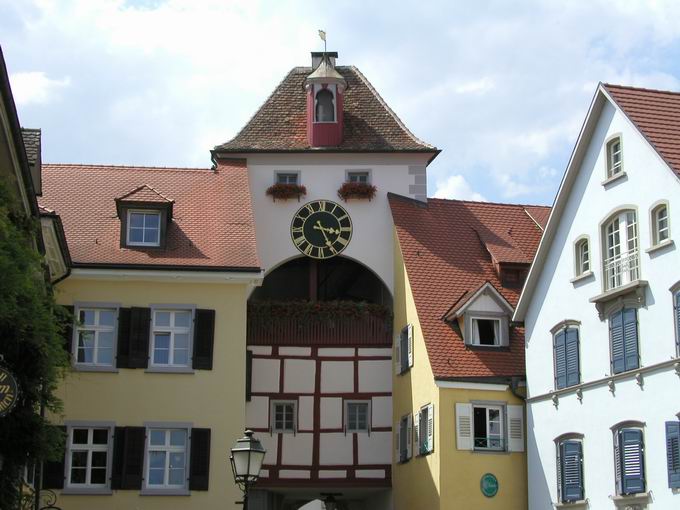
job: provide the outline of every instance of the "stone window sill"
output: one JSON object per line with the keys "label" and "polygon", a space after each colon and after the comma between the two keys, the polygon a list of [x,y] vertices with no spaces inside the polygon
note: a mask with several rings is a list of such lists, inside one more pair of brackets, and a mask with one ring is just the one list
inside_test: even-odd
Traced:
{"label": "stone window sill", "polygon": [[628,306],[645,307],[645,290],[648,285],[647,280],[636,280],[621,286],[604,292],[589,299],[596,307],[601,320],[604,320],[607,311],[608,305],[615,303],[620,298],[624,298],[629,301]]}
{"label": "stone window sill", "polygon": [[666,240],[645,250],[646,254],[651,254],[661,250],[663,249],[674,245],[674,241],[669,239]]}
{"label": "stone window sill", "polygon": [[61,492],[61,494],[66,495],[85,495],[89,496],[94,495],[112,495],[113,491],[109,488],[85,488],[65,487]]}
{"label": "stone window sill", "polygon": [[570,278],[570,283],[574,284],[580,282],[589,278],[593,276],[593,272],[591,271],[587,271],[583,273],[571,279]]}
{"label": "stone window sill", "polygon": [[643,509],[651,500],[651,494],[648,492],[628,495],[612,495],[610,497],[615,504],[617,508],[622,508],[626,509],[639,510]]}
{"label": "stone window sill", "polygon": [[627,176],[626,171],[622,171],[618,173],[613,175],[614,176],[609,177],[601,182],[601,185],[605,187],[609,186],[609,185],[622,179]]}
{"label": "stone window sill", "polygon": [[194,369],[190,367],[174,366],[150,366],[144,371],[147,373],[173,373],[192,374],[194,373]]}
{"label": "stone window sill", "polygon": [[583,500],[574,501],[568,502],[564,502],[554,503],[553,505],[555,509],[575,509],[579,510],[588,508],[589,504],[588,498]]}
{"label": "stone window sill", "polygon": [[190,491],[186,488],[174,489],[166,488],[164,489],[144,488],[140,491],[140,495],[145,496],[190,496]]}

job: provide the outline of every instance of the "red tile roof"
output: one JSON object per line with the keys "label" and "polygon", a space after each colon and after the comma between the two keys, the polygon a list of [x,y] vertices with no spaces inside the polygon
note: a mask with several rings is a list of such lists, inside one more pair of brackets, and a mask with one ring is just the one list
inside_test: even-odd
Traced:
{"label": "red tile roof", "polygon": [[[43,165],[43,195],[40,200],[40,206],[57,212],[61,217],[74,266],[111,266],[173,268],[216,270],[242,270],[251,271],[259,269],[247,172],[245,161],[220,162],[216,170],[202,169],[55,164]],[[121,222],[117,215],[116,198],[130,195],[131,189],[136,199],[143,198],[145,202],[166,202],[172,197],[174,214],[167,230],[166,248],[120,248]]]}
{"label": "red tile roof", "polygon": [[144,184],[135,188],[119,197],[116,198],[117,201],[134,202],[157,203],[170,203],[175,201],[170,199],[148,185]]}
{"label": "red tile roof", "polygon": [[680,93],[676,92],[654,90],[607,84],[603,84],[604,89],[624,112],[675,173],[680,177]]}
{"label": "red tile roof", "polygon": [[[524,360],[524,328],[512,327],[509,350],[495,351],[472,349],[466,347],[458,330],[442,319],[457,302],[464,301],[488,280],[512,306],[516,306],[521,289],[502,287],[486,246],[491,246],[495,252],[530,262],[538,246],[542,232],[523,205],[518,205],[436,199],[428,199],[427,204],[389,193],[389,200],[400,246],[426,344],[429,360],[436,379],[457,379],[521,376],[525,373]],[[546,214],[550,208],[533,206],[531,210]]]}
{"label": "red tile roof", "polygon": [[551,209],[549,207],[539,206],[524,206],[527,213],[538,226],[541,230],[545,230],[549,217]]}
{"label": "red tile roof", "polygon": [[384,101],[373,87],[355,66],[337,66],[337,70],[347,81],[348,87],[344,95],[344,117],[343,140],[339,147],[310,147],[307,136],[305,79],[313,70],[309,67],[297,67],[292,69],[252,118],[232,140],[214,148],[217,153],[328,151],[347,151],[392,152],[397,151],[438,153],[437,149],[415,137]]}

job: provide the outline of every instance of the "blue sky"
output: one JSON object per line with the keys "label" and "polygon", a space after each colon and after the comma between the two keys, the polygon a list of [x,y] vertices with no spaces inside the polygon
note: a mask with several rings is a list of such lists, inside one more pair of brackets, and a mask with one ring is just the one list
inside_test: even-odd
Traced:
{"label": "blue sky", "polygon": [[323,49],[316,30],[323,27],[328,33],[329,50],[339,51],[339,63],[357,65],[389,104],[416,135],[444,150],[429,168],[429,194],[443,197],[551,204],[590,101],[599,81],[680,91],[680,2],[674,1],[418,1],[380,2],[372,0],[332,2],[229,0],[110,1],[88,0],[0,0],[0,36],[22,125],[43,128],[43,161],[59,162],[209,167],[209,149],[231,138],[250,117],[292,66],[309,64],[309,51]]}

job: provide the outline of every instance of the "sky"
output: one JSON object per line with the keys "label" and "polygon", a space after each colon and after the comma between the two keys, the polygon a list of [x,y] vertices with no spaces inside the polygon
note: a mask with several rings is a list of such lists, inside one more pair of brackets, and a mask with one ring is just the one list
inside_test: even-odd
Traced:
{"label": "sky", "polygon": [[209,149],[234,137],[292,67],[310,64],[309,52],[324,49],[316,30],[326,30],[329,50],[339,52],[338,64],[357,66],[415,135],[443,151],[428,168],[428,194],[435,197],[551,205],[598,82],[603,82],[680,91],[680,1],[529,0],[431,1],[427,0],[314,2],[281,0],[0,0],[0,37],[22,126],[43,129],[43,162],[210,167]]}

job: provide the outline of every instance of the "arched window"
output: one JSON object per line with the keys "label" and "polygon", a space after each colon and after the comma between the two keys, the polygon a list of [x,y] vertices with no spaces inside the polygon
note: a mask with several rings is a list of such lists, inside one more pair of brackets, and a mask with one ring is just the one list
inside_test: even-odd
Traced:
{"label": "arched window", "polygon": [[607,177],[609,178],[614,176],[621,172],[623,169],[622,150],[621,137],[617,136],[609,141],[606,146],[607,164]]}
{"label": "arched window", "polygon": [[575,271],[577,277],[587,273],[591,271],[590,260],[590,254],[589,239],[585,237],[576,241],[575,246],[575,251],[574,255],[575,259]]}
{"label": "arched window", "polygon": [[628,495],[644,493],[646,489],[646,477],[644,461],[644,424],[637,422],[626,422],[612,428],[614,439],[614,448],[616,483],[616,490],[618,495]]}
{"label": "arched window", "polygon": [[333,93],[327,89],[321,89],[316,96],[316,107],[315,112],[316,122],[335,122],[335,110]]}
{"label": "arched window", "polygon": [[554,363],[555,381],[555,388],[560,389],[575,385],[580,383],[580,339],[578,322],[569,320],[561,323],[552,330],[553,336]]}
{"label": "arched window", "polygon": [[635,210],[626,210],[615,213],[604,225],[602,233],[605,247],[603,251],[603,261],[605,290],[610,290],[636,280],[640,278],[638,228]]}
{"label": "arched window", "polygon": [[564,434],[555,440],[557,457],[557,477],[558,499],[560,503],[567,503],[581,501],[585,499],[583,468],[583,436],[580,434]]}
{"label": "arched window", "polygon": [[667,203],[664,202],[654,207],[651,212],[652,245],[657,246],[669,240],[670,238],[669,215],[669,211]]}

